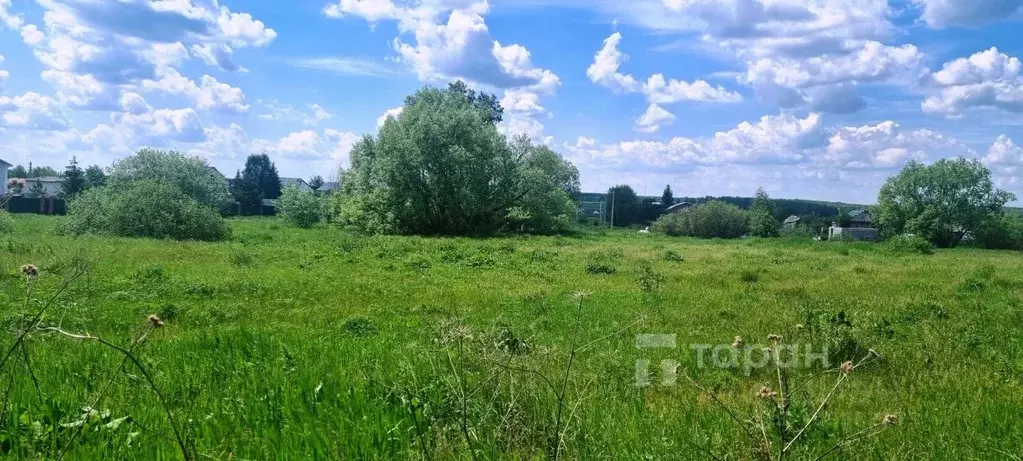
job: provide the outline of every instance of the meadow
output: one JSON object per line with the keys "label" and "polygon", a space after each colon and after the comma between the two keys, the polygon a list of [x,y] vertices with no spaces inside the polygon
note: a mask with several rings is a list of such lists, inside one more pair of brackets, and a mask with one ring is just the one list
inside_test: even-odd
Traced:
{"label": "meadow", "polygon": [[[790,428],[808,427],[786,455],[793,459],[1021,459],[1023,448],[1023,257],[1017,252],[960,248],[924,254],[873,244],[777,239],[702,240],[583,228],[570,235],[548,237],[440,238],[353,235],[329,226],[295,230],[271,218],[233,219],[230,242],[206,243],[99,237],[62,237],[51,232],[62,218],[16,215],[14,234],[0,235],[0,324],[5,332],[0,352],[10,351],[0,373],[0,454],[11,459],[182,459],[216,459],[755,459],[755,446],[742,424],[771,418],[758,389],[779,383],[773,369],[701,367],[691,344],[769,344],[768,335],[781,335],[786,343],[828,349],[828,366],[794,367]],[[637,349],[637,334],[677,334],[677,349]],[[875,355],[852,372],[817,414],[818,405],[835,386],[839,363]],[[658,365],[663,358],[679,361],[678,384],[663,387]],[[651,386],[636,386],[636,360],[651,360]],[[898,422],[861,439],[844,442],[865,428],[875,427],[887,415],[898,415]],[[24,347],[12,347],[27,319],[45,307],[38,326],[25,334]],[[138,363],[97,340],[73,338],[57,331],[100,338],[131,353]],[[39,277],[26,278],[22,265],[38,266]],[[146,319],[153,313],[161,319],[161,329]]]}

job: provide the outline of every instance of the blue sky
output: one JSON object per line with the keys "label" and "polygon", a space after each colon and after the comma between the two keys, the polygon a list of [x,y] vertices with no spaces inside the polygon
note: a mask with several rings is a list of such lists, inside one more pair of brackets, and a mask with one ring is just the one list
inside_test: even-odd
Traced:
{"label": "blue sky", "polygon": [[964,156],[988,163],[998,185],[1022,196],[1023,132],[1023,43],[1018,38],[1023,0],[631,0],[295,0],[291,2],[194,0],[0,0],[0,159],[61,167],[74,155],[83,163],[107,166],[141,147],[173,148],[202,156],[230,176],[250,153],[269,153],[284,176],[334,176],[346,163],[351,145],[401,105],[404,96],[424,85],[462,79],[501,98],[507,112],[501,128],[508,135],[525,134],[552,147],[580,168],[584,190],[598,191],[621,182],[653,196],[670,183],[678,195],[750,195],[761,185],[775,196],[872,202],[881,183],[908,161]]}

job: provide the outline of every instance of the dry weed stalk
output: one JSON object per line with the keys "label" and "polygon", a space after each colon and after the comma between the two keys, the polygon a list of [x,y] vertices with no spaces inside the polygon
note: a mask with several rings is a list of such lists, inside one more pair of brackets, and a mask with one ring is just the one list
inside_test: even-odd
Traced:
{"label": "dry weed stalk", "polygon": [[[791,388],[789,370],[783,363],[782,335],[772,334],[767,338],[772,345],[764,350],[776,372],[777,390],[765,385],[755,394],[766,406],[774,423],[769,434],[767,423],[759,412],[755,418],[743,419],[713,393],[686,373],[682,373],[694,387],[711,398],[714,404],[724,410],[732,421],[742,429],[751,443],[753,458],[771,461],[782,461],[791,454],[796,444],[811,426],[818,421],[822,411],[856,369],[881,357],[872,349],[857,362],[846,361],[837,368],[828,370],[824,373],[838,373],[838,378],[807,421],[796,431],[788,425],[792,395],[796,393]],[[880,421],[842,439],[836,444],[813,459],[820,460],[840,449],[854,443],[877,435],[898,423],[899,417],[894,414],[888,414]],[[712,458],[721,459],[707,448],[691,442],[690,443]],[[746,344],[737,336],[732,346],[742,349]],[[778,441],[777,448],[773,452],[772,441],[776,437]]]}

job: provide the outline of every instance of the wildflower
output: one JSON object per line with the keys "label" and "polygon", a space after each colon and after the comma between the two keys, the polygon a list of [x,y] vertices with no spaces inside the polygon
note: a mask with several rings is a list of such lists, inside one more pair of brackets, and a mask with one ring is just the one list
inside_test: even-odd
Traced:
{"label": "wildflower", "polygon": [[781,335],[775,334],[771,334],[769,335],[768,336],[768,340],[775,344],[776,344],[781,341],[782,337]]}
{"label": "wildflower", "polygon": [[148,319],[151,324],[154,328],[159,328],[164,326],[163,322],[157,315],[153,314],[148,317]]}
{"label": "wildflower", "polygon": [[745,344],[741,336],[736,336],[733,343],[732,342],[732,347],[738,349],[743,349],[745,345]]}
{"label": "wildflower", "polygon": [[38,270],[36,266],[31,264],[26,264],[21,267],[21,271],[25,276],[30,278],[38,276]]}
{"label": "wildflower", "polygon": [[592,295],[592,292],[583,290],[579,290],[572,293],[571,296],[578,299],[583,299],[588,297]]}
{"label": "wildflower", "polygon": [[840,371],[844,374],[848,375],[849,374],[853,371],[854,367],[852,361],[847,361],[843,363],[842,363],[840,367]]}
{"label": "wildflower", "polygon": [[773,398],[777,396],[777,392],[767,386],[763,386],[757,393],[757,397],[765,399],[769,399]]}
{"label": "wildflower", "polygon": [[888,414],[882,419],[882,424],[886,426],[893,426],[898,424],[899,420],[898,415],[894,414]]}

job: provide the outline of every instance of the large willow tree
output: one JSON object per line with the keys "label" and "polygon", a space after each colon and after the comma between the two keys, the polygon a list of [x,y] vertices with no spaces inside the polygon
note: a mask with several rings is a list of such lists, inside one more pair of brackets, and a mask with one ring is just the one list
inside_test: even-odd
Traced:
{"label": "large willow tree", "polygon": [[544,146],[535,146],[522,138],[510,143],[498,130],[496,123],[502,110],[494,97],[484,97],[459,84],[453,84],[446,89],[427,87],[406,98],[403,112],[398,117],[389,117],[375,137],[366,136],[352,148],[351,168],[341,174],[342,190],[333,203],[334,221],[370,232],[409,234],[435,234],[458,235],[484,234],[504,230],[547,233],[561,231],[574,218],[575,210],[572,195],[578,192],[578,171]]}

